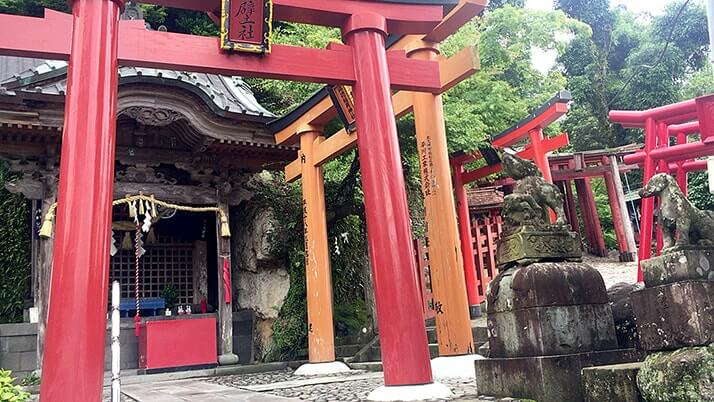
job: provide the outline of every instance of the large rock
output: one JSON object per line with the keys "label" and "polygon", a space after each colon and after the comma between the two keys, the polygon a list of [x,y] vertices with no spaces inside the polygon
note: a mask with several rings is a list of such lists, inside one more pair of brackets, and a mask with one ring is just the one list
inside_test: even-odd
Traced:
{"label": "large rock", "polygon": [[603,280],[598,271],[584,263],[562,262],[558,263],[538,263],[510,269],[499,274],[490,285],[487,300],[490,357],[515,357],[556,355],[601,350],[618,349],[612,315]]}
{"label": "large rock", "polygon": [[634,363],[628,363],[612,365],[591,367],[582,369],[582,381],[584,389],[584,398],[586,402],[603,402],[607,401],[626,402],[644,402],[639,391],[636,380],[637,375],[642,363],[636,362]]}
{"label": "large rock", "polygon": [[643,284],[633,284],[622,282],[614,285],[607,290],[613,316],[618,344],[620,348],[631,348],[635,347],[639,344],[635,316],[632,308],[631,295],[634,292],[644,288]]}
{"label": "large rock", "polygon": [[637,376],[637,383],[642,394],[648,402],[695,402],[714,401],[714,344],[707,347],[684,348],[673,352],[658,352],[647,357]]}
{"label": "large rock", "polygon": [[714,342],[714,282],[704,281],[687,281],[678,283],[663,285],[645,289],[632,293],[631,297],[633,309],[637,319],[637,327],[641,345],[644,350],[652,351],[669,350],[690,346],[703,346]]}

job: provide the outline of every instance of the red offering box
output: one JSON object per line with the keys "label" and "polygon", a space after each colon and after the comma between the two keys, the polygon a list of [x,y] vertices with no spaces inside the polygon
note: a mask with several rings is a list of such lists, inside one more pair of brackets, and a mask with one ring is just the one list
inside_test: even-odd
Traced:
{"label": "red offering box", "polygon": [[216,318],[212,316],[207,317],[184,316],[168,318],[159,317],[142,322],[139,343],[139,368],[149,370],[197,366],[208,366],[217,364]]}

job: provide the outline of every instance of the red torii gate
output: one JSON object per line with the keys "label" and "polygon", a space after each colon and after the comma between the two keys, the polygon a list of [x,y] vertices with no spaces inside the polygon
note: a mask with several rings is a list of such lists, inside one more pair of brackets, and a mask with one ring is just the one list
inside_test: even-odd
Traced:
{"label": "red torii gate", "polygon": [[[515,145],[526,139],[530,141],[527,147],[517,154],[522,158],[534,160],[546,180],[552,183],[552,178],[547,153],[568,145],[570,141],[566,132],[554,137],[544,138],[543,130],[568,112],[571,95],[568,91],[561,91],[529,116],[508,129],[492,137],[491,144],[496,148],[502,148]],[[457,206],[461,246],[464,262],[464,268],[468,298],[472,316],[480,315],[480,305],[485,298],[486,285],[491,278],[484,278],[480,261],[477,267],[474,258],[474,251],[467,195],[465,185],[498,172],[502,169],[500,162],[469,171],[465,170],[465,165],[480,160],[483,156],[479,151],[471,154],[460,153],[452,155],[451,160]]]}
{"label": "red torii gate", "polygon": [[[393,0],[389,3],[359,0],[273,0],[275,20],[339,27],[347,45],[323,50],[274,45],[269,55],[242,55],[217,51],[220,39],[145,30],[142,22],[118,22],[125,0],[73,0],[71,17],[49,11],[44,19],[0,14],[0,54],[70,60],[66,101],[50,305],[41,390],[42,401],[99,400],[102,391],[112,191],[114,171],[118,64],[211,73],[353,85],[357,125],[361,134],[358,143],[362,171],[366,215],[382,343],[385,385],[430,384],[432,379],[425,327],[420,305],[407,204],[391,96],[392,89],[439,93],[441,87],[439,66],[436,61],[407,59],[404,53],[385,51],[386,34],[426,34],[443,19],[442,5],[414,4]],[[148,3],[218,14],[222,3],[218,0],[153,0]]]}
{"label": "red torii gate", "polygon": [[[640,164],[643,168],[643,183],[647,183],[657,172],[669,173],[675,170],[679,185],[686,189],[686,172],[691,170],[700,161],[693,161],[700,156],[714,155],[714,95],[707,96],[643,111],[611,111],[609,115],[610,119],[626,128],[645,128],[645,145],[642,151],[624,157],[626,164]],[[655,202],[653,198],[645,198],[641,202],[640,244],[638,258],[639,262],[649,259],[652,254],[651,248],[654,223],[653,219]],[[688,135],[700,132],[700,140],[688,143]],[[638,264],[638,281],[643,281],[643,272]],[[676,137],[677,145],[670,145],[671,136]],[[661,240],[658,240],[657,250],[661,250]],[[658,233],[658,239],[662,236]]]}

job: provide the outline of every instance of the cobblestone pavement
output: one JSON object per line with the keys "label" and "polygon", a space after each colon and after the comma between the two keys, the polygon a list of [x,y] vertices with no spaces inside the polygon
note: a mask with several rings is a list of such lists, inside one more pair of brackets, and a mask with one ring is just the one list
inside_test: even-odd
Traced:
{"label": "cobblestone pavement", "polygon": [[[294,377],[291,370],[285,370],[257,374],[214,377],[206,379],[206,381],[240,388],[260,390],[269,394],[308,401],[325,402],[354,402],[366,400],[368,394],[373,390],[384,384],[381,372],[369,373],[356,371],[351,373],[325,377]],[[474,379],[458,379],[440,380],[439,382],[450,387],[454,395],[449,401],[466,402],[497,401],[498,399],[478,396]]]}
{"label": "cobblestone pavement", "polygon": [[637,262],[632,262],[624,263],[608,258],[601,258],[590,256],[584,256],[584,262],[585,262],[598,270],[603,277],[606,287],[609,288],[613,285],[621,282],[632,283],[636,283],[637,277]]}

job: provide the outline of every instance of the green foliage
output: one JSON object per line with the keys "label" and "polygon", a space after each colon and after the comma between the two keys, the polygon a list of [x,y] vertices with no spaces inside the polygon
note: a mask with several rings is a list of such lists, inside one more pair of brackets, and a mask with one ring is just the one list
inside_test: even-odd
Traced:
{"label": "green foliage", "polygon": [[714,195],[709,192],[707,172],[693,172],[688,175],[688,198],[692,203],[695,206],[700,209],[710,210],[714,210]]}
{"label": "green foliage", "polygon": [[172,285],[166,285],[163,290],[162,292],[162,296],[165,302],[166,307],[169,308],[173,308],[176,303],[178,299],[177,297],[177,293],[175,287]]}
{"label": "green foliage", "polygon": [[[270,110],[279,115],[283,114],[304,101],[313,93],[323,86],[315,83],[248,78],[247,82],[253,89],[263,105]],[[332,41],[340,42],[340,33],[338,29],[311,25],[292,23],[282,23],[274,27],[274,42],[287,45],[315,48],[324,48]]]}
{"label": "green foliage", "polygon": [[0,402],[23,402],[29,400],[30,394],[21,390],[21,386],[14,384],[15,378],[13,378],[10,370],[0,370]]}
{"label": "green foliage", "polygon": [[10,194],[3,186],[12,176],[3,162],[0,163],[0,279],[0,323],[21,322],[23,317],[23,302],[29,294],[31,269],[29,252],[30,248],[30,215],[28,205],[22,195]]}
{"label": "green foliage", "polygon": [[39,385],[40,385],[41,381],[41,378],[36,371],[35,371],[26,376],[21,380],[20,385],[24,387]]}

